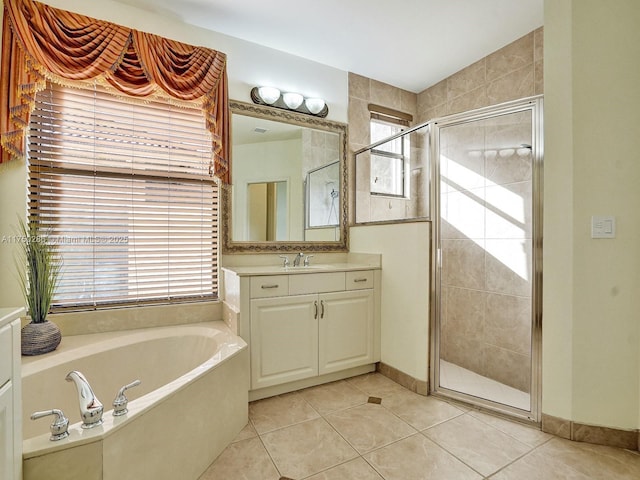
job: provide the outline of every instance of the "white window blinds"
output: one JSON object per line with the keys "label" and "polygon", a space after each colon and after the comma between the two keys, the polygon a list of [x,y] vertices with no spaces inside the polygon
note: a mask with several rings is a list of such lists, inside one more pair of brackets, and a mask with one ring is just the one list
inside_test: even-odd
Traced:
{"label": "white window blinds", "polygon": [[218,221],[218,188],[211,174],[211,140],[200,109],[179,107],[161,102],[136,103],[113,96],[98,89],[83,90],[51,84],[36,96],[36,107],[31,117],[29,141],[29,216],[51,232],[51,239],[57,243],[62,260],[61,281],[54,299],[54,308],[95,308],[123,305],[173,302],[215,298],[217,294]]}

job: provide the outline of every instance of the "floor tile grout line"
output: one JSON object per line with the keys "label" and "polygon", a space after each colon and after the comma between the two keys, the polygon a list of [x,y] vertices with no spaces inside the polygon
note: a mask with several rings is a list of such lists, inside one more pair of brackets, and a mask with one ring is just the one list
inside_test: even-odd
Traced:
{"label": "floor tile grout line", "polygon": [[458,461],[460,462],[479,475],[484,479],[486,475],[480,472],[475,468],[470,465],[465,461],[456,455],[447,448],[435,440],[429,437],[423,432],[418,432],[422,435],[428,440],[432,442],[440,448],[442,449]]}
{"label": "floor tile grout line", "polygon": [[276,471],[279,475],[279,477],[283,477],[284,475],[283,474],[278,467],[278,466],[271,454],[271,453],[264,442],[261,435],[258,435],[258,439],[259,439],[263,447]]}
{"label": "floor tile grout line", "polygon": [[545,445],[553,439],[553,437],[546,440],[541,444],[532,448],[531,450],[521,455],[512,461],[502,467],[495,472],[494,472],[486,478],[490,478],[517,462],[526,457],[532,454],[541,447]]}
{"label": "floor tile grout line", "polygon": [[[523,444],[532,448],[537,448],[538,445],[530,445],[517,438],[516,436],[510,433],[505,431],[494,425],[472,414],[475,412],[485,413],[478,410],[471,410],[469,413],[472,417],[498,430],[519,442]],[[524,428],[529,428],[532,430],[537,431],[541,433],[546,433],[536,428],[530,427],[524,424],[517,423],[509,420],[504,419],[498,416],[493,416],[496,418],[520,425]],[[546,443],[550,439],[546,439],[542,444]]]}
{"label": "floor tile grout line", "polygon": [[[548,439],[540,445],[534,447],[518,442],[529,448],[529,450],[501,467],[487,476],[477,470],[456,455],[436,440],[429,437],[425,432],[433,427],[430,427],[420,432],[421,434],[447,452],[476,472],[484,478],[489,478],[505,468],[506,468],[519,460],[532,453],[536,450],[552,440],[553,440],[553,437]],[[503,433],[498,428],[485,424]],[[472,410],[468,412],[464,414],[471,414]],[[453,418],[446,421],[453,420]]]}

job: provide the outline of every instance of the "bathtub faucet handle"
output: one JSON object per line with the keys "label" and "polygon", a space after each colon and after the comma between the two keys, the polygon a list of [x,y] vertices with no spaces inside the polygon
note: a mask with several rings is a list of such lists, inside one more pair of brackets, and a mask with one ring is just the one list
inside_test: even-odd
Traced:
{"label": "bathtub faucet handle", "polygon": [[51,415],[55,415],[56,417],[50,427],[51,436],[49,440],[54,441],[63,439],[69,436],[68,430],[69,420],[60,409],[52,409],[50,410],[34,412],[30,418],[34,420]]}
{"label": "bathtub faucet handle", "polygon": [[129,389],[134,387],[140,385],[141,381],[138,379],[122,387],[118,392],[113,402],[113,406],[114,408],[113,412],[113,416],[120,416],[125,414],[128,412],[127,403],[128,405],[128,400],[124,392]]}

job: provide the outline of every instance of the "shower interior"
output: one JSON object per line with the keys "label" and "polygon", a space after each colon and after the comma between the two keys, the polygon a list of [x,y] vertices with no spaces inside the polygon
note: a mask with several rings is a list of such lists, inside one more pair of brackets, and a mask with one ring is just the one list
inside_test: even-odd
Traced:
{"label": "shower interior", "polygon": [[431,391],[535,422],[539,421],[539,397],[541,214],[541,121],[542,99],[537,97],[440,119],[432,127],[434,256],[435,264],[432,291],[432,324]]}

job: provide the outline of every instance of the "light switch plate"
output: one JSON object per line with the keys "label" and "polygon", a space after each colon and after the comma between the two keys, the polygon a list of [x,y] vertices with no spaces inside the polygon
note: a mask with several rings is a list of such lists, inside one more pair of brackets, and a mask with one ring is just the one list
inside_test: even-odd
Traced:
{"label": "light switch plate", "polygon": [[615,231],[616,227],[615,222],[615,216],[592,216],[591,223],[591,238],[597,239],[600,238],[600,239],[615,238]]}

